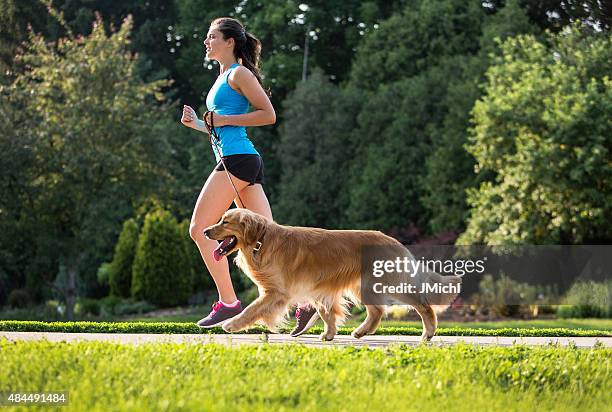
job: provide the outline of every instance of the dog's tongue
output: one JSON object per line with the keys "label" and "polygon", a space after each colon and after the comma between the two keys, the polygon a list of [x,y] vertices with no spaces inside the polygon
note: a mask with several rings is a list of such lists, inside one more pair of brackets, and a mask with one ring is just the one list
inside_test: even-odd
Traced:
{"label": "dog's tongue", "polygon": [[220,253],[220,246],[213,251],[213,258],[216,260],[214,261],[219,261],[223,258],[222,257]]}
{"label": "dog's tongue", "polygon": [[229,238],[225,238],[213,252],[213,257],[216,261],[220,261],[221,260],[223,256],[221,254],[222,249],[226,246],[231,242],[231,237],[227,237]]}

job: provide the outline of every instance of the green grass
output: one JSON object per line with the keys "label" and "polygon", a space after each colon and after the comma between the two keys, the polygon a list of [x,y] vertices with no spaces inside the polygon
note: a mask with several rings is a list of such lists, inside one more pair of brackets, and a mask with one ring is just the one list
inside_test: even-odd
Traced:
{"label": "green grass", "polygon": [[100,342],[58,343],[39,341],[13,343],[0,339],[0,391],[68,391],[70,402],[62,411],[133,411],[182,410],[205,411],[221,410],[260,411],[298,410],[303,411],[372,411],[377,410],[452,411],[499,410],[507,411],[544,410],[606,410],[609,406],[609,389],[612,385],[611,363],[612,350],[603,348],[585,349],[557,347],[480,347],[463,344],[443,347],[421,345],[417,347],[395,346],[387,349],[347,348],[312,348],[301,345],[265,345],[230,347],[213,344],[177,344],[159,343],[134,346]]}
{"label": "green grass", "polygon": [[[159,322],[52,322],[27,321],[0,321],[0,331],[62,332],[115,333],[175,333],[179,334],[190,333],[224,333],[221,328],[215,328],[203,330],[193,323]],[[438,328],[437,335],[458,336],[571,336],[612,337],[612,331],[557,328],[499,328],[495,329],[477,328],[451,327],[449,328]],[[382,326],[377,330],[377,335],[420,335],[422,331],[421,327],[393,326]],[[243,333],[260,333],[268,330],[260,326],[257,326]],[[342,327],[338,329],[338,334],[350,334],[353,328],[349,327]],[[314,326],[309,333],[316,334],[322,332],[322,326]],[[287,332],[286,328],[280,332]]]}

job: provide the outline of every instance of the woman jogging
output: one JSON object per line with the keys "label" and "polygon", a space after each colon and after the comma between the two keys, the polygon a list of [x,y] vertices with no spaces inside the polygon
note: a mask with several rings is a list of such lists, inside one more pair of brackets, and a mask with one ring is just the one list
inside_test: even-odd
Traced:
{"label": "woman jogging", "polygon": [[[264,179],[263,160],[246,134],[246,126],[262,126],[276,123],[275,111],[263,87],[259,71],[260,41],[245,30],[240,21],[222,16],[212,22],[204,42],[207,58],[219,62],[220,74],[207,95],[206,104],[209,112],[204,120],[200,120],[191,106],[184,106],[181,122],[186,126],[202,132],[214,131],[219,139],[211,138],[217,165],[209,176],[196,202],[190,224],[190,235],[196,244],[217,287],[220,299],[213,304],[211,313],[196,324],[206,329],[221,324],[242,312],[242,306],[232,286],[227,258],[223,257],[218,261],[214,259],[213,252],[218,246],[217,241],[208,239],[203,234],[204,229],[216,223],[234,201],[238,207],[246,208],[272,220],[271,208],[262,186]],[[300,305],[296,312],[297,324],[291,336],[298,336],[306,332],[318,318],[316,310],[308,305]],[[248,112],[249,105],[253,107],[254,111]]]}

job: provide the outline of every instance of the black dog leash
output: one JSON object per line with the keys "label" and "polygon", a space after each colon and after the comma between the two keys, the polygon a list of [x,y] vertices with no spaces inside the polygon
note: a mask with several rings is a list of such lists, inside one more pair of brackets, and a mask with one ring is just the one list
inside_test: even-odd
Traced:
{"label": "black dog leash", "polygon": [[217,153],[220,159],[229,180],[232,186],[239,201],[239,207],[246,208],[231,178],[231,176],[225,164],[218,147],[218,144],[220,144],[220,138],[217,133],[214,127],[214,112],[207,110],[204,114],[204,122],[209,133],[212,146]]}

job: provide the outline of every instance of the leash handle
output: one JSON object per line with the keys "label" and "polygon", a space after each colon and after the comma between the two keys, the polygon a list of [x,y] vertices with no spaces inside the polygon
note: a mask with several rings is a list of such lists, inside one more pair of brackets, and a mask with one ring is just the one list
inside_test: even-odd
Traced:
{"label": "leash handle", "polygon": [[[235,186],[227,167],[221,154],[218,145],[221,141],[219,136],[216,131],[214,127],[214,112],[207,110],[204,114],[204,122],[208,131],[212,146],[217,153],[223,166],[227,176],[233,188],[239,202],[239,206],[242,208],[246,208],[243,201],[240,196]],[[212,140],[216,138],[216,142]]]}

